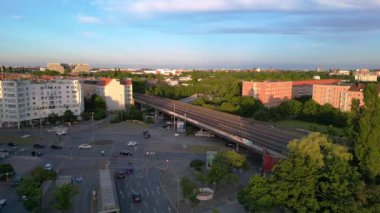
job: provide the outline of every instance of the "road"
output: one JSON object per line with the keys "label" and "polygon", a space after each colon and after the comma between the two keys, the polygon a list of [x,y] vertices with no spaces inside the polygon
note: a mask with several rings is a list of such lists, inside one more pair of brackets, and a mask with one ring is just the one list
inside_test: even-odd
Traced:
{"label": "road", "polygon": [[[291,140],[302,137],[303,133],[290,132],[281,128],[277,128],[267,124],[249,119],[227,113],[220,112],[215,110],[211,110],[206,108],[164,98],[139,94],[134,94],[135,101],[152,107],[169,111],[185,118],[187,122],[193,123],[193,124],[204,128],[208,126],[231,136],[235,141],[239,141],[240,143],[239,144],[247,147],[247,143],[241,142],[241,141],[245,139],[251,141],[255,146],[264,147],[267,149],[283,155],[287,153],[287,145]],[[218,135],[218,131],[214,132]],[[251,148],[248,143],[248,148]]]}

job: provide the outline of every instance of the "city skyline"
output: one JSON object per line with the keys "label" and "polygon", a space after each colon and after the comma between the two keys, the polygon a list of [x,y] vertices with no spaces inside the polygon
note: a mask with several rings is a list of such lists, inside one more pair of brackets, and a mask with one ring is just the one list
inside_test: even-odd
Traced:
{"label": "city skyline", "polygon": [[370,0],[355,2],[348,0],[335,1],[317,0],[310,1],[292,0],[281,1],[247,0],[214,0],[210,1],[160,0],[144,0],[140,1],[122,0],[98,0],[88,1],[60,0],[49,2],[38,0],[17,0],[10,2],[0,2],[0,33],[1,41],[0,65],[44,65],[49,62],[89,63],[95,67],[107,66],[140,67],[193,68],[234,68],[269,67],[283,69],[305,69],[337,67],[351,69],[363,67],[375,68],[380,66],[376,57],[380,52],[380,28],[379,19],[380,1]]}

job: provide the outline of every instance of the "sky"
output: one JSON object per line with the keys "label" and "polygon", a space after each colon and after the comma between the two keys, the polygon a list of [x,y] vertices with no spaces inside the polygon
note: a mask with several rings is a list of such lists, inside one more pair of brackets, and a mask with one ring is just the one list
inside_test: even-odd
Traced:
{"label": "sky", "polygon": [[328,69],[333,68],[352,69],[364,67],[369,68],[380,68],[380,0],[160,0],[0,0],[0,65],[45,66],[47,62],[88,63],[93,67],[170,68],[251,68],[256,67],[282,69],[313,69],[317,67]]}

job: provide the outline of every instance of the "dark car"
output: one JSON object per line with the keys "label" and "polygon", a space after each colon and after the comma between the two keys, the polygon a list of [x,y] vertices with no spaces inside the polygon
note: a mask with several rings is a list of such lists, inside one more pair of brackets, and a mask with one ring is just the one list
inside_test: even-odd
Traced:
{"label": "dark car", "polygon": [[14,176],[11,182],[11,187],[15,187],[18,186],[22,179],[22,176],[18,175],[17,175],[15,176]]}
{"label": "dark car", "polygon": [[33,156],[41,156],[44,154],[42,152],[36,151],[32,151],[31,154]]}
{"label": "dark car", "polygon": [[123,170],[119,170],[117,173],[117,178],[122,179],[124,179],[126,175],[124,171]]}
{"label": "dark car", "polygon": [[149,134],[149,133],[146,129],[144,132],[143,130],[143,135]]}
{"label": "dark car", "polygon": [[134,171],[132,167],[129,167],[127,168],[125,173],[128,174],[133,174]]}
{"label": "dark car", "polygon": [[13,147],[17,146],[15,143],[11,142],[7,144],[9,145],[7,146]]}
{"label": "dark car", "polygon": [[146,134],[144,134],[144,138],[150,138],[150,134],[148,133]]}
{"label": "dark car", "polygon": [[120,150],[120,155],[129,156],[133,156],[133,153],[129,152],[131,151],[122,150],[121,152]]}
{"label": "dark car", "polygon": [[133,192],[132,195],[132,199],[134,203],[140,203],[142,199],[141,196],[141,194],[139,193]]}
{"label": "dark car", "polygon": [[45,148],[46,146],[42,144],[34,144],[33,147],[36,148]]}
{"label": "dark car", "polygon": [[53,149],[62,149],[63,147],[59,145],[51,145],[50,147]]}
{"label": "dark car", "polygon": [[228,147],[233,148],[237,147],[236,146],[236,144],[232,143],[228,143],[224,146]]}

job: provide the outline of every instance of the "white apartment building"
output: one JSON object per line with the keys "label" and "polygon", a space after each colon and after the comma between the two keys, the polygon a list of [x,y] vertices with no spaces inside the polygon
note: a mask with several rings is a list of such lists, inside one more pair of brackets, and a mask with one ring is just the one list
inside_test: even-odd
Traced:
{"label": "white apartment building", "polygon": [[108,111],[122,110],[126,110],[130,106],[134,104],[133,96],[133,92],[132,79],[128,78],[120,82],[118,79],[101,78],[98,83],[96,87],[96,94],[104,98],[107,106]]}
{"label": "white apartment building", "polygon": [[20,126],[22,122],[28,122],[33,123],[33,120],[37,120],[48,117],[49,114],[54,113],[62,116],[66,110],[71,110],[77,117],[84,111],[83,97],[79,80],[63,79],[56,79],[48,81],[42,80],[38,81],[24,80],[0,80],[0,122],[1,126]]}

